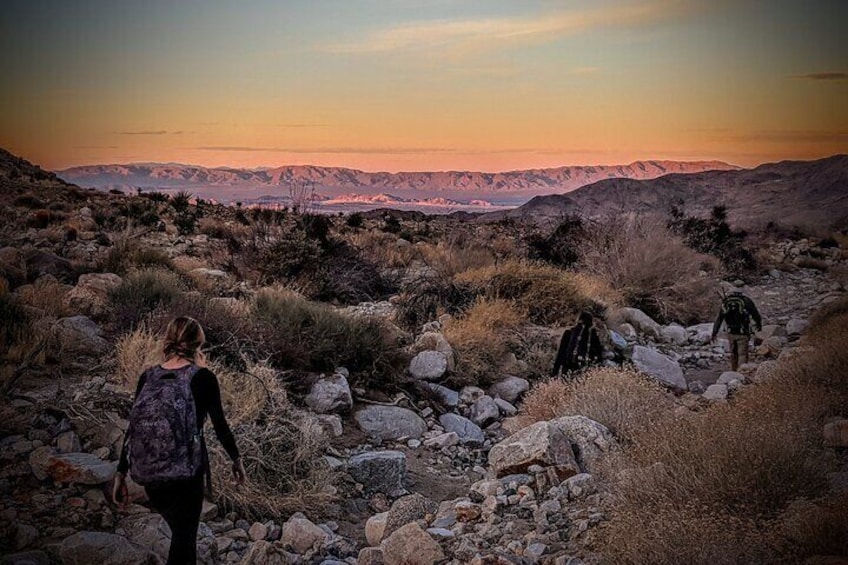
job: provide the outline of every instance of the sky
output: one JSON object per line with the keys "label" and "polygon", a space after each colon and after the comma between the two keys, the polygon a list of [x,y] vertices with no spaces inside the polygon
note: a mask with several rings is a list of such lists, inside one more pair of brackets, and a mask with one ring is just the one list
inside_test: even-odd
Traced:
{"label": "sky", "polygon": [[96,163],[175,162],[214,166],[252,167],[303,164],[349,167],[372,171],[471,170],[492,171],[585,164],[619,164],[641,159],[720,160],[744,166],[786,159],[812,159],[848,151],[848,3],[844,0],[189,0],[4,0],[0,17],[0,146],[49,169]]}

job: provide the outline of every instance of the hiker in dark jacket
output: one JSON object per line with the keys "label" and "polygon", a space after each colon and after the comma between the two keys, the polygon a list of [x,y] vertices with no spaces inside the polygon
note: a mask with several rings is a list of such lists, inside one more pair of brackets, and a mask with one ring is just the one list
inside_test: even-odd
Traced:
{"label": "hiker in dark jacket", "polygon": [[731,294],[724,298],[719,312],[714,324],[711,337],[714,342],[722,324],[726,324],[731,357],[731,370],[736,371],[740,365],[748,362],[750,335],[762,329],[762,319],[754,302],[742,293],[741,289],[737,288]]}
{"label": "hiker in dark jacket", "polygon": [[[211,490],[209,459],[202,433],[207,416],[211,419],[217,436],[232,461],[233,478],[241,485],[245,480],[245,472],[234,438],[223,413],[218,379],[206,366],[204,354],[200,349],[206,339],[201,326],[193,318],[181,317],[172,321],[167,328],[164,345],[164,362],[145,371],[139,379],[129,429],[125,437],[113,490],[113,502],[123,506],[130,502],[126,482],[127,472],[145,488],[152,508],[163,516],[172,533],[167,565],[196,564],[196,540],[204,493],[204,477]],[[188,422],[184,427],[194,436],[182,441],[180,432],[173,430],[187,420],[194,420],[196,415],[196,422]],[[194,401],[193,407],[179,401],[190,396]],[[182,449],[161,448],[156,448],[162,445],[183,445]],[[165,440],[152,440],[163,428]],[[164,424],[156,429],[159,413]],[[139,417],[142,404],[149,411]],[[185,395],[180,397],[180,386]],[[169,478],[156,479],[157,475]]]}
{"label": "hiker in dark jacket", "polygon": [[560,371],[569,372],[579,370],[593,364],[598,364],[602,361],[603,349],[596,330],[593,326],[593,316],[587,312],[581,312],[577,324],[563,333],[555,360],[552,376],[558,376]]}

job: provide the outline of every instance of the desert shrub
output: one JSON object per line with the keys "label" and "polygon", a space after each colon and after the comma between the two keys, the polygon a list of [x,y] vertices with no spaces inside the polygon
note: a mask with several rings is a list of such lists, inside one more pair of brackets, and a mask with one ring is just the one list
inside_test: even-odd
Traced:
{"label": "desert shrub", "polygon": [[23,207],[31,209],[43,209],[46,207],[44,202],[37,197],[31,194],[25,194],[15,198],[13,201],[13,206]]}
{"label": "desert shrub", "polygon": [[[676,320],[685,324],[702,321],[708,317],[714,302],[715,277],[720,271],[716,260],[687,248],[682,239],[657,222],[608,220],[597,224],[593,234],[585,243],[586,250],[580,262],[581,270],[596,276],[621,293],[630,305],[640,308],[654,318],[664,321]],[[713,276],[702,276],[701,271],[712,272]]]}
{"label": "desert shrub", "polygon": [[66,215],[62,212],[41,209],[35,211],[27,218],[26,222],[27,226],[39,229],[47,228],[50,224],[64,221],[66,219]]}
{"label": "desert shrub", "polygon": [[496,257],[489,245],[478,242],[458,233],[435,245],[427,245],[417,246],[420,256],[426,265],[443,277],[451,277],[466,271],[493,266],[496,262]]}
{"label": "desert shrub", "polygon": [[192,197],[193,197],[191,193],[187,191],[182,190],[172,194],[170,203],[173,209],[179,214],[186,212],[191,204]]}
{"label": "desert shrub", "polygon": [[406,285],[397,302],[396,321],[403,327],[410,330],[418,330],[423,324],[435,320],[442,314],[458,315],[475,301],[477,294],[473,291],[457,284],[451,279],[431,275],[420,277]]}
{"label": "desert shrub", "polygon": [[7,292],[2,292],[0,295],[0,343],[6,348],[16,343],[23,338],[29,327],[29,315],[19,302],[15,296]]}
{"label": "desert shrub", "polygon": [[307,237],[303,230],[290,230],[283,233],[277,241],[261,253],[260,268],[265,282],[271,282],[284,281],[298,275],[318,258],[321,253],[321,247],[318,241]]}
{"label": "desert shrub", "polygon": [[54,201],[49,204],[48,207],[49,210],[54,211],[64,212],[66,213],[72,211],[73,207],[69,203],[60,201]]}
{"label": "desert shrub", "polygon": [[133,329],[149,314],[157,308],[168,306],[180,297],[184,291],[184,285],[176,275],[169,271],[149,269],[134,272],[125,277],[120,285],[109,293],[113,320],[118,329]]}
{"label": "desert shrub", "polygon": [[528,255],[531,259],[543,261],[559,267],[570,267],[578,261],[580,256],[580,245],[587,235],[586,223],[580,216],[570,216],[562,220],[550,234],[534,233],[525,238],[528,248]]}
{"label": "desert shrub", "polygon": [[71,287],[63,284],[50,275],[38,279],[33,283],[19,288],[18,292],[20,303],[41,312],[45,315],[57,318],[73,314],[65,305],[64,298]]}
{"label": "desert shrub", "polygon": [[155,203],[166,203],[168,200],[168,195],[164,193],[157,191],[150,191],[148,192],[142,192],[140,195]]}
{"label": "desert shrub", "polygon": [[354,212],[347,216],[346,221],[346,226],[353,228],[361,228],[364,223],[364,219],[362,214],[358,212]]}
{"label": "desert shrub", "polygon": [[471,292],[494,298],[513,300],[525,311],[532,322],[544,325],[561,324],[569,323],[582,310],[588,310],[600,314],[609,306],[614,305],[606,301],[616,298],[612,290],[604,290],[596,296],[585,295],[582,291],[589,289],[599,292],[603,285],[596,281],[593,286],[589,284],[590,278],[584,275],[578,279],[574,274],[546,265],[516,260],[509,260],[497,265],[467,271],[458,275],[454,279],[457,285],[467,287]]}
{"label": "desert shrub", "polygon": [[397,339],[380,320],[366,317],[354,317],[343,314],[328,305],[307,301],[301,296],[290,291],[275,289],[264,289],[258,293],[254,301],[252,314],[259,323],[258,332],[274,366],[283,369],[314,371],[330,371],[339,366],[350,369],[354,384],[362,380],[391,384],[399,374],[399,369],[405,357],[401,351]]}
{"label": "desert shrub", "polygon": [[685,243],[693,249],[701,253],[707,253],[719,258],[726,269],[735,274],[756,268],[755,255],[742,244],[747,234],[743,231],[733,231],[727,221],[727,208],[721,205],[713,207],[710,217],[705,219],[692,216],[686,216],[678,207],[672,207],[670,212],[671,218],[668,223],[668,227],[684,238]]}
{"label": "desert shrub", "polygon": [[206,235],[211,238],[226,240],[234,237],[233,230],[226,224],[214,218],[204,218],[199,221],[198,230],[200,233]]}
{"label": "desert shrub", "polygon": [[146,199],[136,198],[130,198],[121,207],[121,211],[125,216],[134,220],[139,224],[148,227],[156,225],[160,220],[156,206],[154,203]]}
{"label": "desert shrub", "polygon": [[499,376],[498,369],[515,346],[517,340],[516,335],[520,326],[526,322],[525,314],[511,301],[499,299],[478,299],[462,317],[450,321],[445,328],[445,336],[454,349],[457,361],[455,382],[462,384],[490,383]]}
{"label": "desert shrub", "polygon": [[817,351],[781,361],[767,381],[740,391],[731,402],[678,421],[660,432],[643,438],[626,451],[630,469],[612,481],[612,518],[605,531],[605,555],[612,563],[679,563],[682,558],[691,563],[774,563],[799,562],[822,551],[840,553],[848,547],[848,536],[844,527],[848,517],[845,505],[838,506],[827,480],[836,462],[821,441],[821,425],[829,415],[843,414],[848,405],[848,389],[843,368],[848,361],[848,333],[844,329],[848,316],[835,310],[817,320],[822,326],[804,341]]}
{"label": "desert shrub", "polygon": [[162,356],[162,345],[159,335],[144,325],[139,325],[135,329],[120,337],[116,343],[115,349],[116,369],[113,375],[114,380],[128,392],[134,392],[139,378],[143,371],[152,366],[163,361]]}
{"label": "desert shrub", "polygon": [[349,236],[348,241],[355,248],[364,259],[376,265],[380,265],[384,268],[394,268],[407,267],[416,259],[420,259],[420,248],[411,246],[401,247],[396,246],[396,237],[376,230],[364,230]]}
{"label": "desert shrub", "polygon": [[176,214],[173,220],[176,227],[180,235],[192,235],[195,233],[199,217],[197,213],[187,210]]}
{"label": "desert shrub", "polygon": [[99,270],[117,274],[122,276],[139,269],[152,269],[171,270],[175,268],[172,259],[162,250],[151,247],[145,247],[130,235],[126,234],[115,241],[99,264]]}
{"label": "desert shrub", "polygon": [[809,256],[800,256],[794,263],[797,267],[811,269],[821,271],[827,271],[829,267],[828,263],[824,260]]}
{"label": "desert shrub", "polygon": [[526,425],[563,416],[581,415],[602,423],[621,441],[632,444],[661,431],[663,426],[670,425],[674,418],[673,411],[676,405],[672,396],[665,390],[636,371],[618,368],[600,367],[589,371],[578,378],[571,380],[556,378],[537,383],[524,399],[519,416],[522,424]]}
{"label": "desert shrub", "polygon": [[234,426],[234,433],[238,438],[240,453],[245,466],[248,480],[245,485],[235,486],[230,479],[230,460],[216,441],[210,441],[210,449],[217,504],[226,511],[234,510],[254,520],[264,519],[268,516],[287,515],[307,507],[317,513],[334,499],[330,486],[335,478],[322,457],[328,443],[327,437],[317,420],[293,408],[287,401],[284,391],[276,385],[276,379],[266,379],[265,383],[269,391],[269,401],[255,420]]}
{"label": "desert shrub", "polygon": [[303,294],[313,300],[346,304],[354,304],[366,301],[374,301],[393,292],[396,286],[382,274],[373,264],[359,256],[353,248],[343,245],[337,245],[318,262],[314,262],[296,279],[296,285]]}

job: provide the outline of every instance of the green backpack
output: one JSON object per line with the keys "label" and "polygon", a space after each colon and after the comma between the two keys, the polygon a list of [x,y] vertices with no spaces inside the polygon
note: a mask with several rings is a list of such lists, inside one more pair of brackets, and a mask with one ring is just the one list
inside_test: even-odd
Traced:
{"label": "green backpack", "polygon": [[739,294],[734,294],[729,296],[725,299],[723,304],[724,320],[727,326],[729,333],[736,334],[745,334],[749,333],[750,325],[750,316],[745,298]]}

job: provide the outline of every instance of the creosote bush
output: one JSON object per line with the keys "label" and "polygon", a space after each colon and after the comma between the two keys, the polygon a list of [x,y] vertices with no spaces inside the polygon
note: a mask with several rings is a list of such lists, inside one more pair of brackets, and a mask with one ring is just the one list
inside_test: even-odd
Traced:
{"label": "creosote bush", "polygon": [[135,328],[145,317],[156,309],[168,306],[182,296],[185,289],[184,285],[173,272],[161,270],[144,270],[134,272],[125,277],[120,285],[109,293],[113,318],[117,328],[125,330]]}
{"label": "creosote bush", "polygon": [[630,305],[640,308],[656,320],[667,321],[675,320],[686,324],[699,322],[708,318],[714,304],[716,279],[721,273],[717,260],[694,251],[687,246],[680,237],[673,234],[663,224],[646,220],[623,221],[610,219],[596,224],[592,235],[584,244],[585,250],[580,262],[581,271],[596,276],[621,293]]}
{"label": "creosote bush", "polygon": [[99,265],[99,270],[123,276],[135,270],[152,269],[161,269],[174,270],[173,260],[162,250],[144,246],[129,234],[125,235],[117,239],[109,249]]}
{"label": "creosote bush", "polygon": [[401,351],[398,339],[382,321],[372,318],[346,315],[325,304],[310,302],[294,292],[268,288],[259,292],[254,300],[252,316],[258,321],[258,332],[274,366],[279,368],[307,371],[332,371],[335,367],[343,366],[349,369],[354,380],[351,384],[358,384],[355,379],[362,378],[369,382],[390,385],[399,377],[401,366],[406,357]]}

